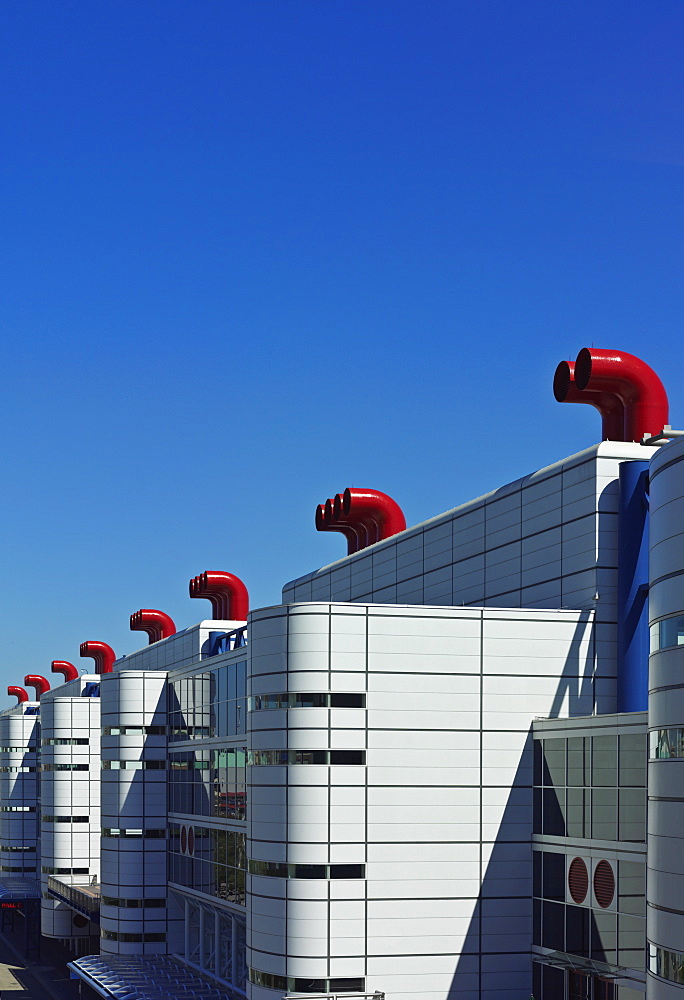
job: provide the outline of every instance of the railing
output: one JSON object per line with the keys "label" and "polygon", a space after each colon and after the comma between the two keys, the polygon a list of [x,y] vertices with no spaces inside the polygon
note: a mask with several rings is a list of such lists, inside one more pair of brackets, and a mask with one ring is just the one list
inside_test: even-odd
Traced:
{"label": "railing", "polygon": [[100,885],[96,883],[80,883],[74,884],[68,883],[54,876],[48,876],[48,894],[53,897],[65,903],[73,909],[95,922],[99,922],[100,904]]}
{"label": "railing", "polygon": [[246,647],[248,643],[248,631],[247,626],[243,626],[235,630],[218,636],[214,644],[210,655],[214,656],[223,653]]}
{"label": "railing", "polygon": [[385,1000],[385,992],[377,991],[373,993],[352,992],[336,993],[288,993],[284,995],[283,1000]]}

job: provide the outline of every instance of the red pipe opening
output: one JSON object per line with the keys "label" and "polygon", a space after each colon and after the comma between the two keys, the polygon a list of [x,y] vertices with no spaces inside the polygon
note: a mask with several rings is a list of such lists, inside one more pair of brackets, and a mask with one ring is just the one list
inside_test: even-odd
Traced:
{"label": "red pipe opening", "polygon": [[560,402],[587,404],[596,408],[602,416],[602,440],[625,441],[625,409],[619,397],[611,392],[586,389],[582,392],[578,387],[575,380],[575,364],[571,362],[561,361],[557,367],[554,375],[553,388],[555,399]]}
{"label": "red pipe opening", "polygon": [[104,674],[112,672],[116,655],[112,647],[103,642],[97,641],[87,641],[80,644],[80,657],[91,657],[95,662],[95,674]]}
{"label": "red pipe opening", "polygon": [[147,632],[150,645],[162,639],[170,637],[176,633],[176,628],[172,619],[166,613],[153,609],[141,609],[130,616],[130,630]]}
{"label": "red pipe opening", "polygon": [[398,504],[389,496],[379,491],[369,489],[347,488],[344,493],[343,502],[343,512],[350,520],[377,525],[378,534],[377,541],[386,539],[406,529],[406,522],[402,511]]}
{"label": "red pipe opening", "polygon": [[35,688],[36,694],[35,701],[40,701],[41,695],[50,689],[50,683],[46,678],[40,675],[29,674],[24,677],[24,685]]}
{"label": "red pipe opening", "polygon": [[603,349],[585,348],[579,352],[575,364],[575,382],[581,393],[587,390],[608,392],[618,397],[625,409],[625,422],[624,441],[641,441],[644,436],[657,434],[669,421],[669,408],[667,394],[661,381],[653,369],[636,356],[623,352]]}
{"label": "red pipe opening", "polygon": [[52,673],[60,673],[64,676],[65,682],[69,682],[78,678],[79,674],[78,670],[75,665],[67,661],[58,661],[56,660],[51,662],[51,669]]}
{"label": "red pipe opening", "polygon": [[233,574],[223,571],[207,571],[189,580],[189,593],[191,598],[203,598],[209,600],[212,606],[213,614],[213,619],[228,621],[246,621],[249,611],[249,598],[248,591],[243,581]]}
{"label": "red pipe opening", "polygon": [[7,686],[7,692],[9,696],[15,696],[18,700],[18,704],[28,701],[28,695],[26,691],[23,687],[12,685]]}

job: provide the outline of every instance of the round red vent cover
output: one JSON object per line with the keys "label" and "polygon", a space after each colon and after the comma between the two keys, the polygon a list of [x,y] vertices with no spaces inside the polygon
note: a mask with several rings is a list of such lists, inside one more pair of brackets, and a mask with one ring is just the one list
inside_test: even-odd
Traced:
{"label": "round red vent cover", "polygon": [[613,901],[615,889],[615,882],[613,870],[610,864],[605,860],[601,860],[597,865],[594,873],[593,884],[595,897],[600,907],[605,908],[609,907]]}
{"label": "round red vent cover", "polygon": [[583,903],[587,894],[589,883],[589,877],[587,868],[585,862],[580,858],[576,856],[570,864],[568,872],[568,887],[572,900],[577,904]]}
{"label": "round red vent cover", "polygon": [[181,852],[185,855],[187,848],[187,831],[185,826],[182,826],[181,830],[180,841]]}
{"label": "round red vent cover", "polygon": [[190,855],[194,855],[195,841],[194,827],[188,827],[188,852]]}

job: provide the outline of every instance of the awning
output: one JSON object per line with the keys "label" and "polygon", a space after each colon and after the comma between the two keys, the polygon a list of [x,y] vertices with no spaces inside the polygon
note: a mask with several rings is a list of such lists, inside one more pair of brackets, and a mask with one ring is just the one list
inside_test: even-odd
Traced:
{"label": "awning", "polygon": [[38,881],[29,877],[24,877],[19,876],[15,877],[0,878],[0,901],[40,900],[41,896],[41,892],[40,885]]}
{"label": "awning", "polygon": [[244,995],[231,991],[169,956],[137,956],[93,955],[79,958],[67,965],[71,972],[86,983],[106,1000],[168,1000],[172,997],[182,995],[183,1000],[244,1000]]}

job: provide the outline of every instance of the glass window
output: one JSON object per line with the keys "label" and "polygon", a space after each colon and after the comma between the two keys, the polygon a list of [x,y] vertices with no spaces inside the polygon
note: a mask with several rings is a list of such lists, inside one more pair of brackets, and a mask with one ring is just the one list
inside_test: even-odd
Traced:
{"label": "glass window", "polygon": [[629,968],[642,969],[644,965],[644,958],[646,935],[646,923],[645,918],[633,915],[618,914],[618,963]]}
{"label": "glass window", "polygon": [[659,759],[684,758],[684,729],[678,728],[669,728],[671,729],[654,730],[649,733],[650,754],[651,758]]}
{"label": "glass window", "polygon": [[543,744],[543,755],[544,759],[543,776],[543,784],[548,785],[565,786],[565,752],[566,740],[558,738],[552,739],[544,739]]}
{"label": "glass window", "polygon": [[619,737],[619,785],[626,786],[646,787],[646,771],[647,757],[646,736],[642,734],[626,734]]}
{"label": "glass window", "polygon": [[617,836],[617,788],[594,788],[592,794],[592,803],[591,814],[592,818],[591,835],[594,839],[607,840],[616,840]]}
{"label": "glass window", "polygon": [[596,910],[591,910],[591,957],[595,960],[615,964],[617,960],[617,915],[613,912],[603,912]]}
{"label": "glass window", "polygon": [[565,788],[558,789],[549,787],[543,789],[543,833],[547,835],[560,836],[566,836],[565,815]]}
{"label": "glass window", "polygon": [[617,737],[613,735],[592,737],[592,785],[597,786],[615,787],[617,783]]}
{"label": "glass window", "polygon": [[566,908],[566,942],[565,951],[570,954],[586,957],[589,957],[589,923],[591,911],[587,907],[577,906],[569,904]]}
{"label": "glass window", "polygon": [[555,951],[564,951],[565,942],[564,923],[564,915],[565,907],[562,903],[544,901],[542,912],[542,946]]}
{"label": "glass window", "polygon": [[541,739],[535,739],[533,742],[533,783],[535,786],[539,786],[543,784],[543,747]]}
{"label": "glass window", "polygon": [[566,861],[565,854],[559,854],[544,851],[542,865],[542,893],[544,898],[561,901],[565,901]]}
{"label": "glass window", "polygon": [[568,787],[567,792],[567,837],[583,839],[590,837],[590,789],[586,788]]}
{"label": "glass window", "polygon": [[533,850],[533,896],[537,897],[541,897],[542,893],[542,852],[537,850]]}
{"label": "glass window", "polygon": [[664,619],[659,622],[659,635],[658,648],[662,649],[684,644],[684,614],[678,616]]}
{"label": "glass window", "polygon": [[618,868],[618,910],[623,913],[645,916],[645,889],[646,867],[645,863],[620,861]]}
{"label": "glass window", "polygon": [[644,842],[646,838],[646,790],[642,788],[620,788],[619,797],[618,836],[621,841]]}
{"label": "glass window", "polygon": [[567,785],[572,786],[585,786],[590,784],[590,772],[589,767],[590,759],[590,748],[589,739],[582,737],[572,737],[567,740]]}

